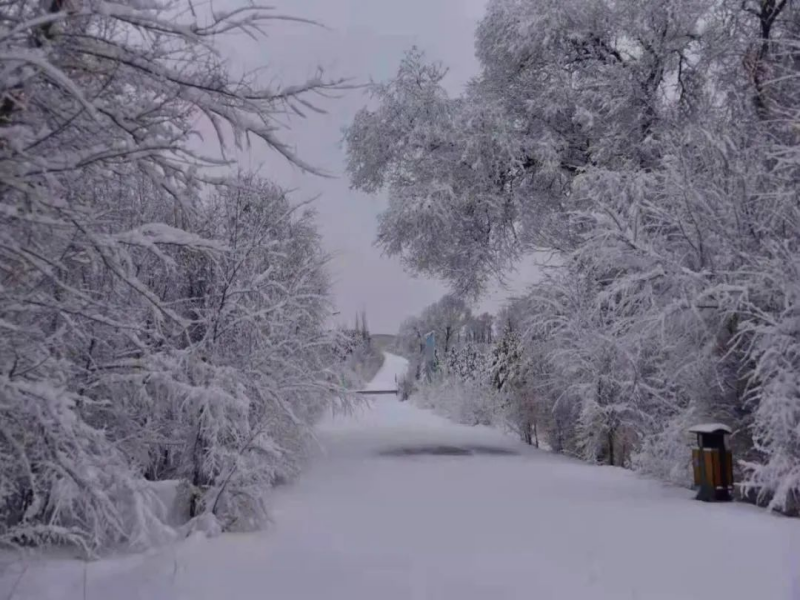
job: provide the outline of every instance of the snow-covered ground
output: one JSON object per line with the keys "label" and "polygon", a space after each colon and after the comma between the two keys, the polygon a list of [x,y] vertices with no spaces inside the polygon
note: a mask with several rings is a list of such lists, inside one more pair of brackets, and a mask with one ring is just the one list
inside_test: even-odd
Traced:
{"label": "snow-covered ground", "polygon": [[[76,561],[31,561],[0,566],[0,599],[171,600],[340,600],[622,599],[800,599],[800,521],[770,515],[748,505],[696,503],[689,491],[670,488],[619,469],[597,467],[526,448],[495,430],[455,425],[391,396],[378,396],[370,409],[324,423],[318,434],[325,449],[299,481],[275,493],[275,525],[264,533],[191,540],[148,554],[83,564]],[[390,354],[370,389],[393,388],[395,376],[405,368],[405,360]]]}

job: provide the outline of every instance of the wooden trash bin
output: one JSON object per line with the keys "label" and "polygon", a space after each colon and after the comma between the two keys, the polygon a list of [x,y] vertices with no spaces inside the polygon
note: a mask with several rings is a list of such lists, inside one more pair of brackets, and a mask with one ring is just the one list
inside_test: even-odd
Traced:
{"label": "wooden trash bin", "polygon": [[694,484],[698,488],[697,499],[705,501],[728,501],[732,499],[733,483],[733,471],[732,452],[726,448],[725,437],[731,433],[731,429],[725,425],[716,423],[693,426],[689,431],[697,435],[698,448],[693,450],[692,457],[694,476]]}

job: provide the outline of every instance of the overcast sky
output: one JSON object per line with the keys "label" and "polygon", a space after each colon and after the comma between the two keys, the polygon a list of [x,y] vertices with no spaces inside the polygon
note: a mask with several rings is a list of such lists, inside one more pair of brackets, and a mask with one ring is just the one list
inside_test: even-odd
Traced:
{"label": "overcast sky", "polygon": [[[473,34],[478,21],[482,16],[487,0],[281,0],[275,3],[281,13],[320,21],[326,28],[275,21],[267,41],[252,42],[243,37],[225,42],[226,51],[240,69],[269,66],[268,75],[287,85],[313,73],[319,65],[331,76],[348,77],[358,83],[386,79],[394,75],[405,50],[416,44],[431,57],[442,61],[450,70],[446,83],[452,93],[459,93],[466,81],[477,72],[478,66],[474,54]],[[293,120],[283,138],[292,142],[303,159],[334,175],[330,180],[302,174],[274,154],[262,148],[253,148],[242,160],[247,168],[255,168],[271,179],[296,190],[295,198],[302,199],[320,195],[315,204],[326,249],[331,253],[335,300],[343,322],[351,322],[357,310],[366,309],[372,332],[395,333],[401,321],[434,301],[447,291],[441,282],[415,278],[405,272],[397,260],[384,257],[374,245],[377,225],[376,216],[385,208],[386,198],[366,195],[350,190],[344,170],[344,154],[341,146],[342,130],[367,100],[363,90],[349,91],[337,100],[322,103],[328,114]],[[494,309],[508,292],[499,289],[478,308]]]}

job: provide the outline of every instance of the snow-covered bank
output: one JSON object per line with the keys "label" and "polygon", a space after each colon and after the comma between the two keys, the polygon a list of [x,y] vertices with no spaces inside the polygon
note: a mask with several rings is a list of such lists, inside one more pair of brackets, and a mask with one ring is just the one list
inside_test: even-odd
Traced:
{"label": "snow-covered bank", "polygon": [[[6,564],[0,576],[0,599],[123,600],[313,599],[374,600],[522,598],[561,599],[681,599],[719,597],[731,600],[756,598],[793,600],[800,597],[800,523],[742,505],[708,505],[693,501],[690,492],[663,486],[618,469],[600,468],[530,449],[493,429],[459,426],[390,396],[377,396],[368,409],[326,422],[318,432],[326,451],[298,481],[276,493],[274,528],[258,534],[226,535],[211,540],[195,539],[151,554],[89,563],[54,561]],[[404,359],[389,355],[371,389],[384,389],[405,366]]]}

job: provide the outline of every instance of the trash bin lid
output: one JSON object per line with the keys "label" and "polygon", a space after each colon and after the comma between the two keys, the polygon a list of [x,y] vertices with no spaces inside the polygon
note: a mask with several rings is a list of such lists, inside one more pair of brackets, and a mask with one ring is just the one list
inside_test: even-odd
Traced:
{"label": "trash bin lid", "polygon": [[718,433],[723,432],[721,433],[731,434],[732,430],[729,426],[719,423],[707,423],[705,424],[701,424],[691,427],[688,431],[691,433],[705,434]]}

